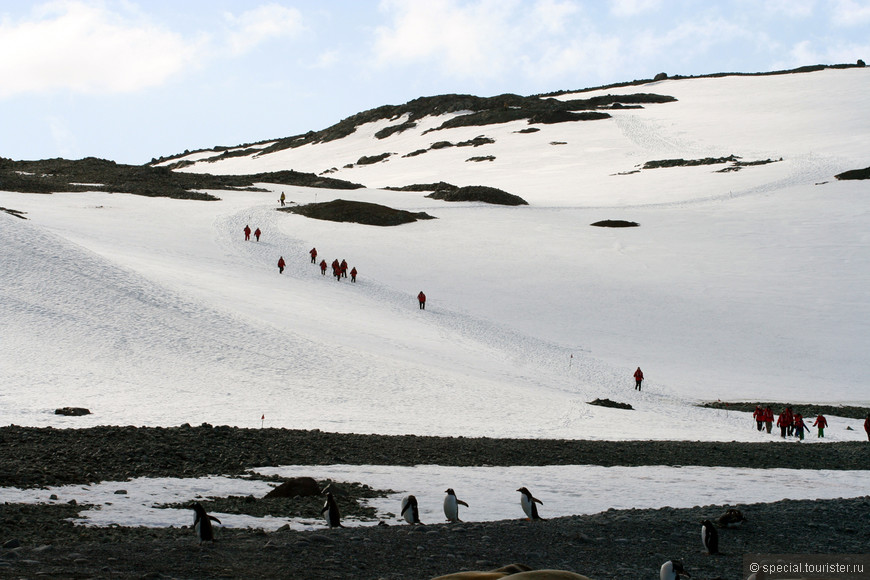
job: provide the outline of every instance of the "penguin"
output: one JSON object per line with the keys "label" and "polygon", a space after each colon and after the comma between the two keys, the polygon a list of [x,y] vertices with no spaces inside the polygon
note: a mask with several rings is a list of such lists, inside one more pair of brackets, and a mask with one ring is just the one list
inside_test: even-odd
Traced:
{"label": "penguin", "polygon": [[680,560],[669,560],[662,565],[660,571],[660,580],[677,580],[681,576],[692,577],[689,573],[685,571]]}
{"label": "penguin", "polygon": [[331,492],[326,492],[326,501],[321,511],[321,515],[326,514],[325,518],[327,523],[330,528],[340,527],[344,527],[341,523],[341,515],[337,504]]}
{"label": "penguin", "polygon": [[535,503],[543,504],[542,501],[532,496],[531,492],[526,487],[522,487],[516,490],[521,493],[521,505],[529,520],[544,520],[538,514]]}
{"label": "penguin", "polygon": [[422,524],[419,518],[419,511],[416,497],[414,495],[410,495],[402,499],[402,505],[400,514],[410,525],[418,524]]}
{"label": "penguin", "polygon": [[701,535],[703,544],[709,555],[718,554],[718,533],[710,520],[702,520]]}
{"label": "penguin", "polygon": [[220,524],[220,520],[214,516],[208,515],[203,507],[200,503],[196,502],[190,508],[195,512],[194,529],[200,540],[200,546],[204,542],[214,542],[214,536],[211,521],[215,521]]}
{"label": "penguin", "polygon": [[460,522],[458,514],[459,509],[458,506],[461,505],[468,507],[467,503],[457,498],[453,489],[449,487],[446,491],[446,496],[444,500],[443,507],[446,518],[449,522]]}

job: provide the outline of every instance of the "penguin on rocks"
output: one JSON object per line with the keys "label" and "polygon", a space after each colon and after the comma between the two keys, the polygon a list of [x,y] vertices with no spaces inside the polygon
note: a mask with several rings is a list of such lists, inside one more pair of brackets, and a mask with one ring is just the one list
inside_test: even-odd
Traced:
{"label": "penguin on rocks", "polygon": [[718,533],[714,526],[710,520],[702,520],[701,536],[704,547],[709,555],[713,555],[718,554]]}
{"label": "penguin on rocks", "polygon": [[326,514],[325,517],[327,523],[330,528],[344,527],[341,523],[341,515],[337,504],[331,492],[326,492],[326,501],[321,511],[321,515]]}
{"label": "penguin on rocks", "polygon": [[528,520],[544,520],[538,514],[535,503],[543,504],[542,501],[532,496],[531,492],[526,487],[522,487],[516,490],[521,493],[521,506],[526,515]]}
{"label": "penguin on rocks", "polygon": [[414,495],[410,495],[402,499],[400,516],[401,515],[410,525],[419,524],[423,525],[419,518],[419,513],[417,500]]}
{"label": "penguin on rocks", "polygon": [[211,522],[215,521],[220,524],[221,523],[219,519],[208,514],[200,503],[196,502],[191,507],[195,514],[194,525],[194,529],[200,541],[200,546],[204,542],[214,542],[214,537],[213,528]]}
{"label": "penguin on rocks", "polygon": [[459,511],[459,504],[468,507],[467,503],[457,498],[453,489],[449,487],[446,491],[446,496],[444,500],[443,507],[446,518],[449,522],[460,522],[458,513]]}
{"label": "penguin on rocks", "polygon": [[691,577],[691,575],[684,569],[681,560],[669,560],[662,565],[660,571],[660,580],[677,580],[680,576]]}

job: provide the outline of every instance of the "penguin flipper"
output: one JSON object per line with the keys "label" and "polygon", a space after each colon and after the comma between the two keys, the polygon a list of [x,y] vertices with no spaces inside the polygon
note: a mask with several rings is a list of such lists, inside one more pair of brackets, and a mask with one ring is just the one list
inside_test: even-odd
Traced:
{"label": "penguin flipper", "polygon": [[215,521],[220,524],[221,524],[221,522],[217,517],[210,515],[208,515],[208,518],[213,521]]}
{"label": "penguin flipper", "polygon": [[467,503],[461,500],[457,500],[459,499],[456,500],[458,505],[462,505],[466,507],[469,507]]}

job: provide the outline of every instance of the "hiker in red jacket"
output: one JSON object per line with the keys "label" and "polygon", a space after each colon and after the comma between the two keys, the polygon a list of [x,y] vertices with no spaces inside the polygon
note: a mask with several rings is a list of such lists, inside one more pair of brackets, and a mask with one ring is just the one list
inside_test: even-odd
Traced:
{"label": "hiker in red jacket", "polygon": [[795,434],[800,440],[804,440],[804,431],[807,430],[808,432],[808,428],[804,421],[801,413],[797,413],[794,417],[793,421]]}
{"label": "hiker in red jacket", "polygon": [[635,376],[634,377],[636,381],[636,385],[635,389],[639,391],[641,390],[641,385],[644,378],[642,370],[638,367],[633,376]]}
{"label": "hiker in red jacket", "polygon": [[340,264],[340,269],[342,277],[347,277],[347,270],[348,266],[347,261],[343,259]]}
{"label": "hiker in red jacket", "polygon": [[762,431],[764,420],[764,412],[760,406],[761,405],[757,405],[753,413],[753,417],[756,422],[758,431]]}
{"label": "hiker in red jacket", "polygon": [[776,425],[780,428],[781,432],[781,437],[784,438],[786,437],[787,430],[791,422],[791,418],[788,415],[787,409],[783,409],[778,418]]}
{"label": "hiker in red jacket", "polygon": [[251,240],[250,239],[251,230],[249,226],[250,225],[246,225],[244,229],[245,239],[247,241]]}
{"label": "hiker in red jacket", "polygon": [[326,276],[325,275],[327,267],[327,263],[323,259],[320,263],[320,267],[322,275]]}
{"label": "hiker in red jacket", "polygon": [[819,414],[812,426],[817,426],[818,430],[817,438],[824,438],[824,430],[827,425],[827,421],[823,414]]}
{"label": "hiker in red jacket", "polygon": [[258,228],[257,228],[254,233],[257,242],[259,240],[261,233],[260,229]]}
{"label": "hiker in red jacket", "polygon": [[787,435],[791,437],[794,433],[794,415],[793,411],[791,407],[786,407],[786,419]]}
{"label": "hiker in red jacket", "polygon": [[772,427],[774,419],[774,415],[770,407],[771,406],[767,406],[764,411],[764,419],[766,426],[766,430],[769,435],[772,431]]}
{"label": "hiker in red jacket", "polygon": [[865,420],[864,425],[864,429],[867,434],[868,438],[868,441],[870,441],[870,414],[868,414]]}
{"label": "hiker in red jacket", "polygon": [[279,269],[279,274],[282,274],[285,266],[286,264],[282,256],[279,259],[277,264]]}
{"label": "hiker in red jacket", "polygon": [[421,309],[425,309],[426,296],[421,290],[417,296],[417,297],[419,304],[419,308]]}
{"label": "hiker in red jacket", "polygon": [[355,267],[351,269],[350,273],[352,282],[356,282],[356,279],[357,271]]}
{"label": "hiker in red jacket", "polygon": [[312,248],[309,253],[310,253],[311,259],[311,263],[314,264],[316,263],[317,252],[316,248]]}

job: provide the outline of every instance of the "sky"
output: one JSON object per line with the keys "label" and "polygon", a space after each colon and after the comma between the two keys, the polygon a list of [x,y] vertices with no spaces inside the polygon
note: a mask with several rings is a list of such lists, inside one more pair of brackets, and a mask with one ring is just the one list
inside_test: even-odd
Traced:
{"label": "sky", "polygon": [[735,0],[711,2],[687,0],[425,0],[339,1],[119,0],[0,1],[0,158],[25,159],[98,157],[137,165],[187,150],[243,144],[320,130],[360,111],[431,95],[457,92],[488,96],[510,92],[527,95],[647,78],[659,73],[690,75],[721,72],[759,72],[822,63],[853,63],[870,55],[870,0]]}

